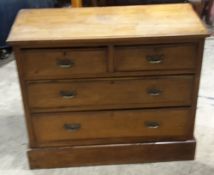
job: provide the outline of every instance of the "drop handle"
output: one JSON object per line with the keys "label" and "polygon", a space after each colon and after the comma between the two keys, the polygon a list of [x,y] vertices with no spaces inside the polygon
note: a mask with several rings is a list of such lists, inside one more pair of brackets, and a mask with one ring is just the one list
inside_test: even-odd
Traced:
{"label": "drop handle", "polygon": [[72,68],[74,65],[74,61],[73,61],[69,59],[61,59],[57,61],[57,63],[58,67],[66,69],[68,68]]}
{"label": "drop handle", "polygon": [[81,125],[78,123],[72,123],[70,124],[64,124],[64,128],[66,131],[73,132],[77,131],[81,129]]}
{"label": "drop handle", "polygon": [[151,64],[158,64],[162,63],[164,59],[164,55],[160,54],[161,55],[148,55],[146,56],[146,60]]}
{"label": "drop handle", "polygon": [[60,91],[60,93],[59,93],[61,97],[63,97],[65,99],[70,99],[75,98],[77,94],[76,91],[62,91],[64,90]]}
{"label": "drop handle", "polygon": [[144,123],[147,128],[155,129],[160,127],[160,126],[159,122],[155,121],[147,121]]}
{"label": "drop handle", "polygon": [[160,89],[152,88],[151,88],[147,90],[147,93],[151,96],[158,96],[162,94],[160,93],[162,93]]}

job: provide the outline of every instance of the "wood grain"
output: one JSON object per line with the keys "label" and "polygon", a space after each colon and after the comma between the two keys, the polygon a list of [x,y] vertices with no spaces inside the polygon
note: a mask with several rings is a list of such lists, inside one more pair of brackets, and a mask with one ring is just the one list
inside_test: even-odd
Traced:
{"label": "wood grain", "polygon": [[[198,36],[203,37],[208,35],[207,31],[190,4],[171,4],[169,5],[154,5],[115,7],[108,7],[98,8],[100,7],[86,8],[60,9],[50,9],[24,10],[20,11],[7,41],[11,44],[23,44],[26,42],[31,44],[46,41],[50,42],[65,41],[90,40],[90,42],[98,40],[106,40],[125,38],[131,39],[135,38],[144,39],[142,38],[166,37],[175,36],[179,39],[179,36]],[[42,20],[37,17],[42,15]]]}
{"label": "wood grain", "polygon": [[[135,71],[158,70],[166,70],[189,69],[194,69],[196,60],[197,46],[193,44],[174,45],[170,44],[172,45],[159,45],[125,46],[119,46],[115,48],[115,61],[116,63],[115,68],[116,72],[119,71]],[[158,62],[153,62],[148,59],[155,59],[160,61]]]}
{"label": "wood grain", "polygon": [[[191,104],[193,81],[193,76],[170,76],[168,77],[152,77],[142,78],[106,79],[95,80],[91,79],[79,80],[74,80],[70,82],[62,82],[44,83],[33,83],[33,82],[28,85],[28,99],[30,107],[33,111],[41,109],[54,108],[63,108],[69,107],[78,109],[84,109],[84,107],[94,109],[102,109],[104,105],[109,109],[118,108],[119,105],[121,109],[130,108],[131,103],[133,108],[135,105],[143,107],[149,107],[180,106],[190,106]],[[60,94],[62,91],[66,93],[73,93],[75,94],[73,98],[68,98],[64,97]],[[154,95],[150,93],[153,89],[159,91],[157,95]]]}
{"label": "wood grain", "polygon": [[28,155],[30,162],[30,166],[32,169],[37,168],[51,168],[62,167],[98,165],[105,164],[120,164],[135,163],[152,162],[165,161],[186,160],[190,160],[194,159],[195,145],[195,140],[186,140],[188,141],[168,142],[157,142],[143,143],[129,144],[107,145],[88,146],[72,147],[67,147],[59,149],[54,148],[52,149],[48,148],[44,149],[36,149],[28,151]]}
{"label": "wood grain", "polygon": [[23,78],[23,68],[22,59],[21,49],[17,47],[13,47],[14,51],[16,60],[16,64],[18,73],[19,80],[21,93],[22,94],[23,106],[24,110],[24,114],[26,125],[27,130],[28,134],[29,143],[29,147],[34,147],[36,144],[35,134],[34,133],[32,123],[33,125],[32,120],[29,106],[28,99],[27,101],[28,96],[26,88],[26,83]]}
{"label": "wood grain", "polygon": [[[82,76],[86,75],[106,73],[107,71],[107,48],[78,48],[72,49],[35,49],[26,50],[22,51],[23,57],[22,57],[24,76],[27,79],[33,79],[37,77],[46,77],[57,76],[62,78],[67,76],[68,77],[77,75]],[[63,60],[68,66],[70,65],[70,67],[63,67]]]}
{"label": "wood grain", "polygon": [[[180,160],[189,160],[194,158],[195,144],[193,133],[203,51],[204,39],[208,34],[206,29],[189,4],[174,4],[172,5],[156,5],[140,6],[93,8],[24,10],[19,13],[8,39],[8,43],[14,45],[24,105],[25,114],[30,143],[29,159],[31,168],[45,168],[105,164],[133,163]],[[160,54],[163,59],[159,61]],[[152,127],[148,129],[145,125]]]}
{"label": "wood grain", "polygon": [[[189,117],[191,113],[190,107],[185,109],[176,109],[142,110],[133,110],[111,111],[87,112],[61,113],[50,113],[36,114],[32,115],[33,125],[36,137],[38,143],[46,143],[46,146],[50,146],[57,145],[57,142],[62,142],[66,145],[84,145],[84,140],[90,140],[90,144],[98,144],[102,143],[102,140],[105,139],[107,144],[115,143],[116,138],[125,138],[130,142],[128,138],[136,137],[140,138],[141,136],[141,141],[152,141],[157,139],[162,140],[171,139],[187,139],[189,136],[188,128],[189,128],[191,121]],[[77,125],[80,127],[74,130],[65,127],[67,125]],[[148,126],[152,122],[158,125],[156,126]]]}

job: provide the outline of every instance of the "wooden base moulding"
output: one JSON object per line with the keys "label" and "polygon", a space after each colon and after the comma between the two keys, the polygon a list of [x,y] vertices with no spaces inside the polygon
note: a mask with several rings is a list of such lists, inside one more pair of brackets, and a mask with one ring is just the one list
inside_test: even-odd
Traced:
{"label": "wooden base moulding", "polygon": [[123,144],[105,145],[81,146],[53,148],[32,149],[28,151],[29,161],[31,169],[40,168],[53,168],[66,167],[77,166],[100,165],[118,164],[135,163],[151,162],[168,161],[193,160],[195,154],[196,140],[186,140],[188,141],[164,142],[137,143],[131,144]]}

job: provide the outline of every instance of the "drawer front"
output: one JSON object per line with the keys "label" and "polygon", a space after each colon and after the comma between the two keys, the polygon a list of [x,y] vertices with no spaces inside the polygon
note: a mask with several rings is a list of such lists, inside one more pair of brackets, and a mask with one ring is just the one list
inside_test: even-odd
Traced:
{"label": "drawer front", "polygon": [[67,82],[45,83],[32,83],[28,85],[28,95],[30,107],[34,110],[38,110],[44,108],[56,108],[61,109],[68,107],[75,109],[76,108],[85,108],[102,109],[121,108],[144,107],[172,106],[181,105],[190,105],[191,103],[193,80],[192,76],[170,76],[168,77],[144,78],[109,79],[93,80],[78,80]]}
{"label": "drawer front", "polygon": [[59,77],[63,78],[73,76],[71,75],[92,74],[101,73],[105,73],[107,68],[107,51],[103,48],[90,48],[86,49],[68,49],[56,50],[52,49],[36,50],[27,50],[23,51],[23,57],[22,61],[23,61],[24,76],[29,79],[48,78],[54,78]]}
{"label": "drawer front", "polygon": [[[108,139],[107,142],[111,143],[111,139],[122,138],[137,137],[141,137],[142,141],[151,140],[156,140],[174,138],[184,138],[188,136],[189,129],[188,129],[191,125],[190,116],[192,111],[188,109],[163,109],[161,110],[136,110],[114,111],[86,112],[61,113],[37,114],[33,115],[33,124],[34,130],[38,143],[58,142],[62,142],[79,140],[90,139],[90,144],[95,143],[99,143],[100,141],[94,139]],[[72,143],[77,145],[77,142]]]}
{"label": "drawer front", "polygon": [[196,45],[190,44],[186,44],[182,45],[175,45],[169,46],[171,45],[162,46],[164,45],[156,46],[144,46],[116,47],[115,51],[115,55],[116,65],[115,67],[116,71],[133,71],[156,70],[162,70],[185,69],[192,69],[195,67],[196,57],[197,50]]}

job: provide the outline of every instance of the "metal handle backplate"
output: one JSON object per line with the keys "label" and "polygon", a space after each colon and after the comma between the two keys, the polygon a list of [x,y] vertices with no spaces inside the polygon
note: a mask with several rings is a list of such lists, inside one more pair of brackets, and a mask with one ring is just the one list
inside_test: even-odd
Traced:
{"label": "metal handle backplate", "polygon": [[152,128],[153,129],[161,127],[160,126],[159,122],[155,121],[147,121],[144,123],[147,128]]}
{"label": "metal handle backplate", "polygon": [[148,55],[146,56],[146,60],[151,64],[159,64],[163,62],[164,56],[165,55],[160,54],[158,55]]}
{"label": "metal handle backplate", "polygon": [[75,97],[76,97],[77,94],[76,91],[62,91],[64,90],[60,91],[60,96],[66,99],[71,99]]}
{"label": "metal handle backplate", "polygon": [[81,129],[81,125],[78,123],[73,123],[71,124],[64,124],[64,129],[70,132],[74,132],[80,130]]}
{"label": "metal handle backplate", "polygon": [[57,61],[57,63],[58,67],[66,69],[68,68],[72,68],[74,65],[74,61],[73,61],[70,59],[61,59]]}
{"label": "metal handle backplate", "polygon": [[147,92],[150,96],[157,96],[161,95],[161,90],[154,88],[150,88],[152,89],[148,89]]}

